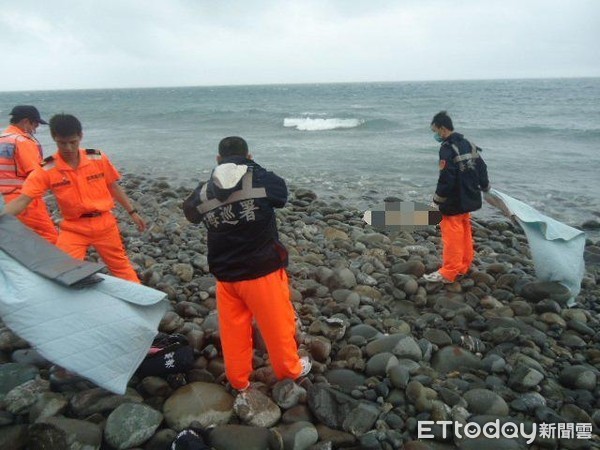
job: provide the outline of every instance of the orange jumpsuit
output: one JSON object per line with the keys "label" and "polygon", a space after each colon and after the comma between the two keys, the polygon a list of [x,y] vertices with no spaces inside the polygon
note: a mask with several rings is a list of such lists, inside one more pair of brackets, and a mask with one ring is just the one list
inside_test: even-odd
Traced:
{"label": "orange jumpsuit", "polygon": [[[274,208],[283,207],[287,200],[287,188],[284,180],[242,156],[231,156],[223,159],[206,184],[201,184],[184,202],[183,206],[186,217],[192,223],[204,222],[208,231],[208,260],[210,269],[217,279],[216,294],[219,319],[219,332],[224,358],[226,375],[233,388],[240,390],[247,388],[252,371],[253,339],[252,323],[254,318],[265,342],[273,371],[278,379],[297,379],[303,370],[295,337],[296,317],[290,298],[288,277],[285,270],[288,263],[288,252],[278,238]],[[224,186],[224,180],[236,187],[230,189]]]}
{"label": "orange jumpsuit", "polygon": [[273,371],[278,379],[290,378],[295,380],[302,370],[297,351],[297,344],[295,340],[296,317],[290,298],[288,278],[285,269],[281,268],[265,276],[255,279],[231,282],[217,281],[216,292],[221,345],[222,345],[227,377],[234,389],[243,389],[247,387],[252,369],[253,342],[252,337],[252,320],[255,319],[266,345]]}
{"label": "orange jumpsuit", "polygon": [[442,215],[442,220],[440,224],[442,241],[443,245],[442,266],[439,270],[440,274],[445,278],[451,281],[455,280],[457,276],[467,274],[470,268],[474,258],[474,252],[472,235],[471,216],[470,212],[456,215]]}
{"label": "orange jumpsuit", "polygon": [[[28,174],[39,167],[43,157],[41,146],[33,136],[14,125],[10,125],[0,136],[0,190],[7,204],[20,195],[22,186]],[[46,204],[42,198],[36,198],[22,213],[17,216],[22,223],[51,243],[55,244],[58,234],[56,228],[50,217]]]}
{"label": "orange jumpsuit", "polygon": [[108,186],[118,180],[120,175],[105,155],[98,150],[88,150],[80,149],[80,165],[75,169],[68,165],[58,153],[44,160],[41,167],[30,175],[23,186],[22,193],[32,198],[38,198],[50,189],[54,194],[63,217],[56,246],[77,259],[84,259],[89,246],[93,246],[114,275],[139,284],[139,279],[126,254],[116,220],[111,211],[114,206],[114,201]]}

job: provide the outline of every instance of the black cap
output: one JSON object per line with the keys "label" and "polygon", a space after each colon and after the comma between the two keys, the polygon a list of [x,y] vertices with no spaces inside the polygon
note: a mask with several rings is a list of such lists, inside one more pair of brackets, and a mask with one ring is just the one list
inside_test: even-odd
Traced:
{"label": "black cap", "polygon": [[38,110],[35,106],[27,105],[18,105],[13,108],[9,115],[13,117],[14,120],[19,121],[23,119],[29,119],[37,122],[41,124],[47,125],[48,123],[42,119]]}

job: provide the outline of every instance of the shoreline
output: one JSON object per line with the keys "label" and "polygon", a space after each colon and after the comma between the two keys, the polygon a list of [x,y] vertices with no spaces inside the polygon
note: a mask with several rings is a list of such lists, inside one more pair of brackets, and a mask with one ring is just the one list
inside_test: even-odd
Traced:
{"label": "shoreline", "polygon": [[[444,437],[440,428],[433,427],[434,438],[417,441],[418,421],[445,420],[487,423],[497,420],[526,424],[557,422],[592,423],[593,443],[599,444],[600,411],[600,245],[587,240],[589,261],[576,308],[567,309],[564,288],[536,282],[524,234],[509,222],[473,219],[476,262],[473,272],[453,285],[433,285],[420,280],[421,274],[437,269],[440,263],[439,230],[435,227],[410,233],[383,234],[362,222],[362,211],[322,201],[309,189],[297,188],[277,215],[281,241],[289,249],[291,296],[301,323],[300,350],[313,356],[313,371],[299,384],[274,380],[260,338],[256,341],[254,382],[258,388],[254,398],[262,413],[251,416],[234,410],[232,394],[224,387],[223,366],[216,326],[214,278],[207,272],[205,227],[186,223],[180,204],[189,191],[187,187],[173,187],[165,181],[126,175],[122,184],[153,228],[140,236],[122,210],[117,211],[127,249],[145,284],[166,291],[174,308],[162,320],[159,331],[186,334],[197,355],[194,368],[180,377],[133,379],[125,397],[99,391],[87,382],[53,384],[48,364],[38,360],[38,375],[51,381],[29,396],[19,388],[2,401],[5,412],[0,430],[0,442],[19,444],[34,436],[42,443],[50,435],[40,422],[28,428],[40,416],[35,411],[52,411],[53,419],[43,419],[46,427],[81,441],[81,429],[93,429],[92,449],[103,441],[117,448],[163,449],[177,431],[195,421],[205,426],[216,425],[210,434],[210,443],[217,448],[291,448],[295,448],[414,449],[528,448],[523,439],[464,439],[452,433]],[[588,448],[589,440],[535,438],[538,448]],[[3,331],[2,361],[7,363],[24,344]],[[127,403],[131,421],[115,422]],[[161,416],[133,412],[156,410]],[[135,439],[133,430],[145,430]],[[9,427],[13,440],[6,441]]]}

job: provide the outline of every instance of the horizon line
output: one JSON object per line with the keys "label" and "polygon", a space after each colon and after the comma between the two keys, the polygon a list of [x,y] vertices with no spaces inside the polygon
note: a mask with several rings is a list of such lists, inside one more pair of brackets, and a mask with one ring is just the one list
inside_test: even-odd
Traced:
{"label": "horizon line", "polygon": [[590,79],[600,78],[600,76],[582,76],[530,77],[486,78],[469,78],[414,80],[358,81],[336,81],[314,82],[285,82],[263,83],[225,84],[205,84],[146,86],[110,87],[64,88],[66,89],[50,89],[44,88],[25,90],[21,89],[0,91],[0,93],[20,93],[43,92],[83,91],[106,90],[132,90],[155,89],[174,89],[197,88],[216,88],[249,87],[286,86],[328,85],[357,84],[389,84],[412,83],[429,83],[462,82],[509,81],[559,80]]}

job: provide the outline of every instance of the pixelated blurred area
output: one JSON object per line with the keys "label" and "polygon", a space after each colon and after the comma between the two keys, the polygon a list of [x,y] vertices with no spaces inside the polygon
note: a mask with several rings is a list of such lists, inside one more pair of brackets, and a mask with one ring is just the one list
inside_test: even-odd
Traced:
{"label": "pixelated blurred area", "polygon": [[392,231],[412,231],[426,228],[430,226],[440,224],[442,217],[441,213],[435,208],[424,203],[403,201],[395,197],[389,197],[384,199],[384,203],[364,213],[363,220],[368,224],[379,230]]}

